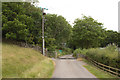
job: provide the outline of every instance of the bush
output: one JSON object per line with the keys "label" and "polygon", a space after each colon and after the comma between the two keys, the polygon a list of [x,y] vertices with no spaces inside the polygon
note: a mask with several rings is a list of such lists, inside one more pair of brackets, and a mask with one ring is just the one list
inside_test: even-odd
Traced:
{"label": "bush", "polygon": [[120,66],[118,64],[118,51],[116,51],[116,48],[118,47],[113,46],[109,45],[111,46],[108,46],[104,49],[98,49],[100,48],[93,49],[93,48],[88,50],[87,54],[86,52],[87,57],[88,57],[94,60],[103,64],[117,68],[120,68]]}
{"label": "bush", "polygon": [[69,48],[64,48],[63,51],[65,54],[71,54],[72,52],[73,51]]}
{"label": "bush", "polygon": [[65,55],[72,54],[72,49],[68,48],[62,48],[61,51],[62,49],[62,53],[59,52],[59,49],[56,49],[57,55],[59,57]]}
{"label": "bush", "polygon": [[78,55],[81,54],[85,56],[88,50],[86,49],[79,49],[81,48],[77,49],[73,52],[73,56],[76,57],[77,57],[77,53]]}
{"label": "bush", "polygon": [[76,57],[78,55],[76,54],[81,54],[82,50],[80,48],[76,49],[73,53],[73,57]]}
{"label": "bush", "polygon": [[107,49],[113,52],[113,51],[117,51],[118,50],[117,46],[113,44],[112,46],[111,44],[106,47],[106,49]]}
{"label": "bush", "polygon": [[117,46],[113,45],[111,45],[107,46],[107,47],[102,49],[98,48],[84,49],[83,50],[81,49],[80,48],[75,50],[73,56],[76,57],[77,57],[77,54],[80,54],[80,56],[83,55],[96,61],[109,66],[117,68],[120,68],[119,62],[118,58],[119,60],[118,55],[118,51]]}

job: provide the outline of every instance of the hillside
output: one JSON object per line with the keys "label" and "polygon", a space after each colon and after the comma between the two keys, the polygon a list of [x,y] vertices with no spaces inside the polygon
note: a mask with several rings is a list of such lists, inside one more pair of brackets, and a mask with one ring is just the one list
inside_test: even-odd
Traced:
{"label": "hillside", "polygon": [[30,48],[19,47],[19,46],[11,44],[12,43],[7,43],[3,42],[2,45],[2,74],[3,78],[22,78],[20,77],[25,78],[35,78],[33,77],[40,78],[47,78],[51,77],[54,69],[54,66],[52,60],[48,58],[41,55],[41,53]]}

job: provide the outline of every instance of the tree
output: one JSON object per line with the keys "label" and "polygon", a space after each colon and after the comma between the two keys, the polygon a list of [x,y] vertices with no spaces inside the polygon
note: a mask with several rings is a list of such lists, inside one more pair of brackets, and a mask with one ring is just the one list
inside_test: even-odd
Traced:
{"label": "tree", "polygon": [[[22,5],[24,4],[22,3],[3,3],[2,7],[3,5],[3,23],[2,27],[3,33],[3,37],[5,37],[11,39],[20,40],[24,41],[26,38],[28,34],[28,27],[26,23],[28,22],[28,24],[31,23],[31,18],[25,15],[21,15],[24,14],[24,10]],[[21,9],[23,10],[20,10]]]}
{"label": "tree", "polygon": [[39,43],[40,45],[41,41],[41,21],[42,17],[41,19],[42,14],[41,9],[38,8],[33,5],[33,4],[25,2],[10,2],[8,3],[4,3],[2,4],[3,10],[2,16],[3,16],[2,18],[3,22],[2,26],[3,34],[3,38],[11,39],[19,41],[22,41],[33,44],[33,43],[37,44]]}
{"label": "tree", "polygon": [[76,19],[74,23],[75,24],[73,28],[73,31],[72,40],[74,44],[73,46],[76,48],[87,48],[96,47],[100,46],[100,41],[104,39],[103,35],[104,37],[105,35],[105,29],[103,29],[103,24],[98,22],[91,17],[89,16],[90,17],[83,16],[83,18],[81,19]]}
{"label": "tree", "polygon": [[66,43],[67,43],[67,42],[69,39],[71,32],[72,27],[71,26],[66,20],[64,17],[55,15],[56,14],[48,14],[46,15],[45,30],[45,36],[47,36],[46,40],[50,39],[48,38],[53,38],[54,42],[56,46],[60,47],[64,46],[61,44]]}
{"label": "tree", "polygon": [[109,44],[113,44],[113,43],[117,45],[118,45],[119,41],[120,43],[119,37],[119,33],[116,31],[111,30],[107,30],[105,34],[107,36],[103,39],[105,40],[101,42],[101,46],[104,47],[108,45]]}
{"label": "tree", "polygon": [[[40,44],[38,45],[42,46],[42,12],[40,8],[36,7],[35,7],[33,3],[21,2],[11,2],[7,3],[3,3],[2,5],[3,9],[3,14],[2,12],[3,18],[2,16],[3,22],[2,26],[3,34],[3,38],[5,38],[20,41],[32,44]],[[69,39],[71,32],[71,28],[72,28],[70,24],[68,23],[64,17],[53,14],[48,14],[44,17],[48,20],[45,23],[45,39],[46,47],[52,50],[56,48],[57,47],[62,47],[62,44],[67,42]]]}

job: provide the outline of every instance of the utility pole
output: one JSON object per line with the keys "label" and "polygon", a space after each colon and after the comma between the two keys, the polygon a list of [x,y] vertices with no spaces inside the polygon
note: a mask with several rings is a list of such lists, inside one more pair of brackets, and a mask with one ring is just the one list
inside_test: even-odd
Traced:
{"label": "utility pole", "polygon": [[44,10],[49,10],[45,8],[42,8],[42,41],[43,39],[42,48],[42,52],[45,57],[45,47],[44,34],[44,27],[45,19],[44,15],[46,15],[46,13],[44,13]]}
{"label": "utility pole", "polygon": [[45,49],[43,48],[45,48],[44,35],[44,8],[42,8],[42,41],[43,39],[42,49],[43,51],[42,52],[45,57]]}

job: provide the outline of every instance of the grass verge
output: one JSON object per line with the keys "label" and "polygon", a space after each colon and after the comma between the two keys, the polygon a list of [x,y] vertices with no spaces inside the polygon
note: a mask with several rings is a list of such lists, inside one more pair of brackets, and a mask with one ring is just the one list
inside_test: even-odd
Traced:
{"label": "grass verge", "polygon": [[84,58],[83,61],[84,61],[88,64],[83,66],[87,69],[87,70],[98,78],[100,78],[102,80],[102,78],[117,78],[117,77],[112,75],[108,73],[103,71],[100,69],[96,67],[92,64],[86,60]]}
{"label": "grass verge", "polygon": [[30,48],[26,48],[20,47],[16,45],[14,45],[10,43],[4,43],[3,41],[2,48],[2,74],[3,78],[50,78],[52,75],[54,68],[54,66],[52,60],[48,58],[41,55],[41,53]]}

